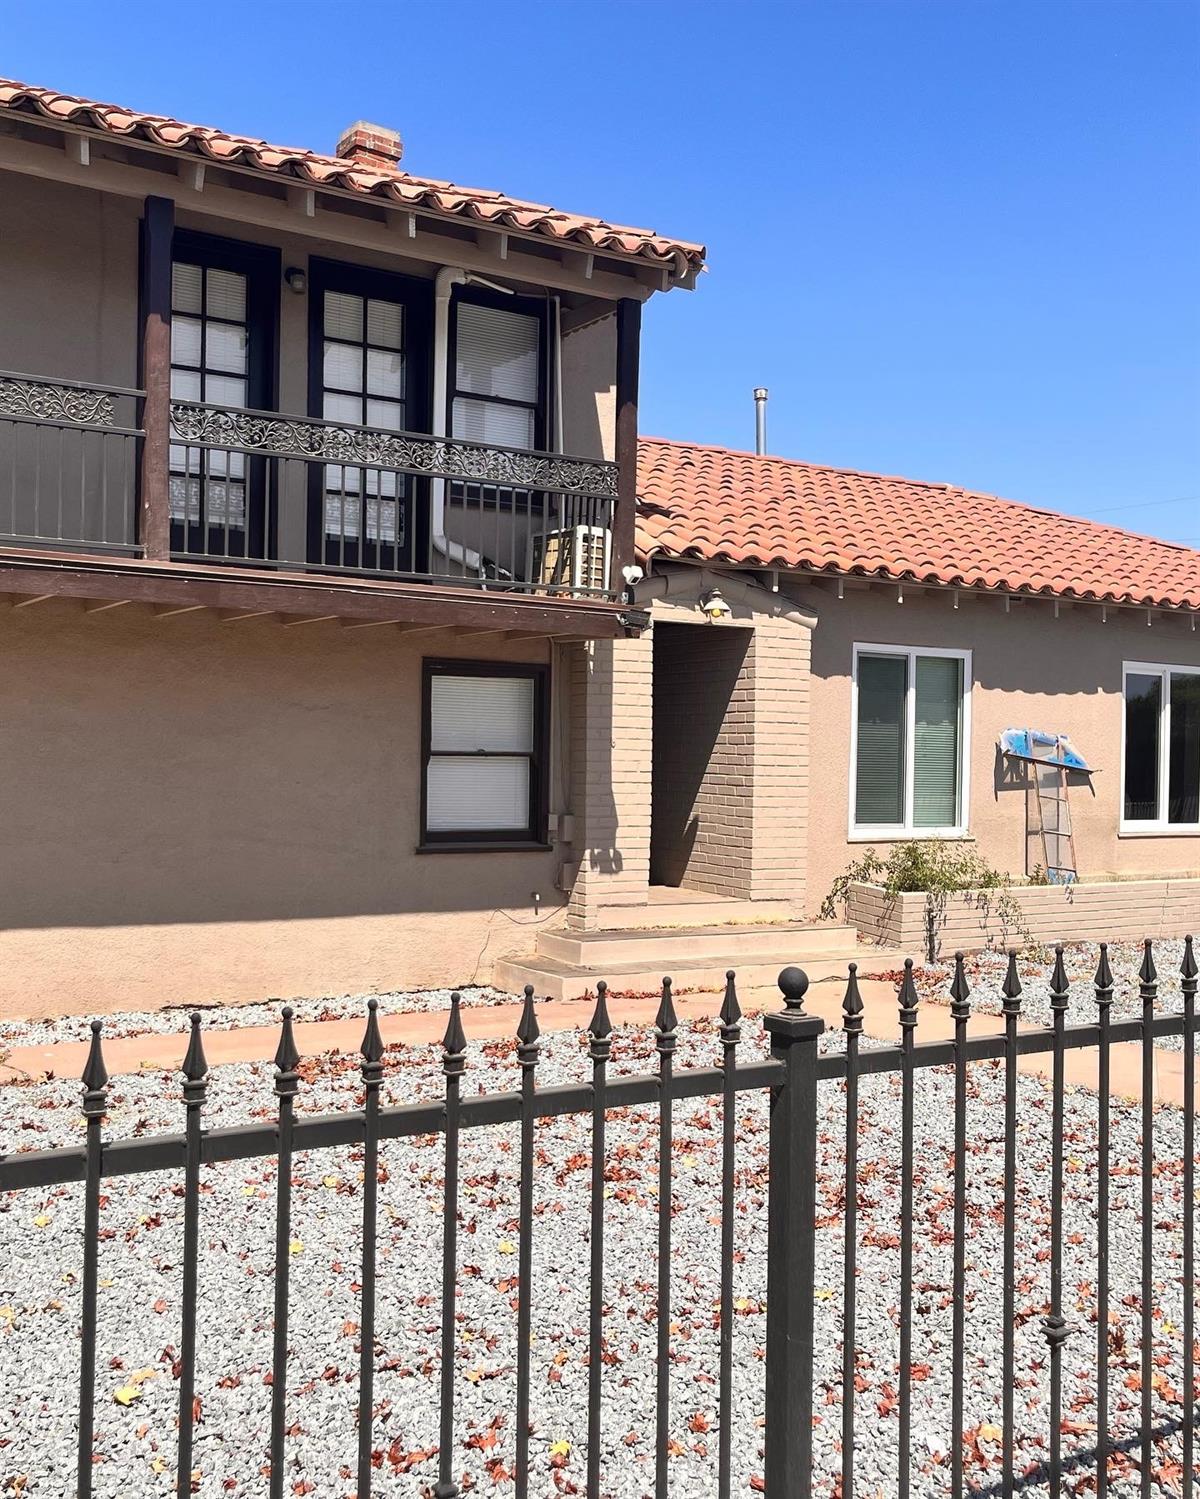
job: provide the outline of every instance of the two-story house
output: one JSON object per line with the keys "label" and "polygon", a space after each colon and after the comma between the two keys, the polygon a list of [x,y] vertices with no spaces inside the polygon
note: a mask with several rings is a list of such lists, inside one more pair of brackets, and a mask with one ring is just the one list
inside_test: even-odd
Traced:
{"label": "two-story house", "polygon": [[396,133],[359,122],[324,156],[11,82],[0,82],[0,816],[0,1004],[11,1014],[469,981],[573,902],[579,922],[622,881],[612,784],[612,659],[647,621],[624,595],[633,562],[640,307],[653,294],[692,285],[705,260],[702,246],[405,172]]}

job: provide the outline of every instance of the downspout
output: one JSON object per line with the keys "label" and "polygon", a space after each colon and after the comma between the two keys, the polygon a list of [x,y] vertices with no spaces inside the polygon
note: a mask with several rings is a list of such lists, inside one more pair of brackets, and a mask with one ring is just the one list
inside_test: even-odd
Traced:
{"label": "downspout", "polygon": [[[449,312],[453,286],[467,284],[469,274],[460,268],[446,266],[439,269],[435,278],[433,396],[430,434],[436,439],[445,439],[447,435]],[[434,477],[431,482],[431,546],[433,551],[482,575],[482,559],[479,554],[448,538],[445,533],[445,477]]]}

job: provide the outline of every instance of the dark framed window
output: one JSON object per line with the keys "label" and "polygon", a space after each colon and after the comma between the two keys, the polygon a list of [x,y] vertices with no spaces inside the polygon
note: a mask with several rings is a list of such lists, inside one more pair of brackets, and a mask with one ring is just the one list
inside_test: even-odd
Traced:
{"label": "dark framed window", "polygon": [[[318,259],[310,262],[309,409],[312,417],[383,432],[426,431],[428,421],[430,283],[382,271]],[[309,557],[312,562],[359,570],[416,571],[426,543],[414,521],[423,520],[425,507],[414,503],[422,480],[369,465],[313,465],[309,498]]]}
{"label": "dark framed window", "polygon": [[[276,397],[277,341],[280,263],[277,250],[182,230],[174,235],[172,254],[171,391],[173,399],[207,403],[230,409],[273,409]],[[270,539],[266,462],[240,453],[199,449],[171,443],[169,493],[172,551],[234,557],[266,558]]]}
{"label": "dark framed window", "polygon": [[[551,384],[548,302],[470,286],[456,289],[452,306],[449,357],[447,430],[452,437],[491,446],[524,450],[547,450],[550,446],[551,419],[549,393]],[[494,486],[458,483],[449,485],[448,500],[524,511],[543,509],[543,496]]]}
{"label": "dark framed window", "polygon": [[1132,832],[1200,831],[1200,669],[1128,662],[1124,669],[1124,695],[1122,828]]}
{"label": "dark framed window", "polygon": [[423,679],[422,846],[541,843],[545,842],[548,762],[548,669],[541,665],[442,660],[425,661]]}

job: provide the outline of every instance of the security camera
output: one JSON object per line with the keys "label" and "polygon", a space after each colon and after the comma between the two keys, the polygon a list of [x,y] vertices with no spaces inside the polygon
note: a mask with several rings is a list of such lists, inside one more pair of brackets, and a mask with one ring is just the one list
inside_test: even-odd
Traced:
{"label": "security camera", "polygon": [[732,611],[718,588],[713,588],[700,595],[698,602],[701,610],[709,622],[715,622],[732,617]]}
{"label": "security camera", "polygon": [[622,576],[627,587],[634,588],[642,581],[645,575],[643,569],[635,563],[622,567]]}

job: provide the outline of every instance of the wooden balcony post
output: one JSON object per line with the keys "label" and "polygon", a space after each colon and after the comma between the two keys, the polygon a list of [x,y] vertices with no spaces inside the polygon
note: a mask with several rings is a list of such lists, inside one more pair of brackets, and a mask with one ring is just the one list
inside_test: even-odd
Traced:
{"label": "wooden balcony post", "polygon": [[144,433],[140,468],[138,533],[146,558],[167,559],[170,552],[169,472],[171,349],[171,280],[174,201],[152,195],[145,200],[142,227],[139,304],[140,312],[140,385],[145,392],[142,423]]}
{"label": "wooden balcony post", "polygon": [[614,591],[624,588],[622,569],[634,562],[637,483],[638,394],[641,303],[631,298],[621,298],[617,304],[616,397],[616,459],[618,466],[618,495],[613,524],[613,573],[609,585]]}

